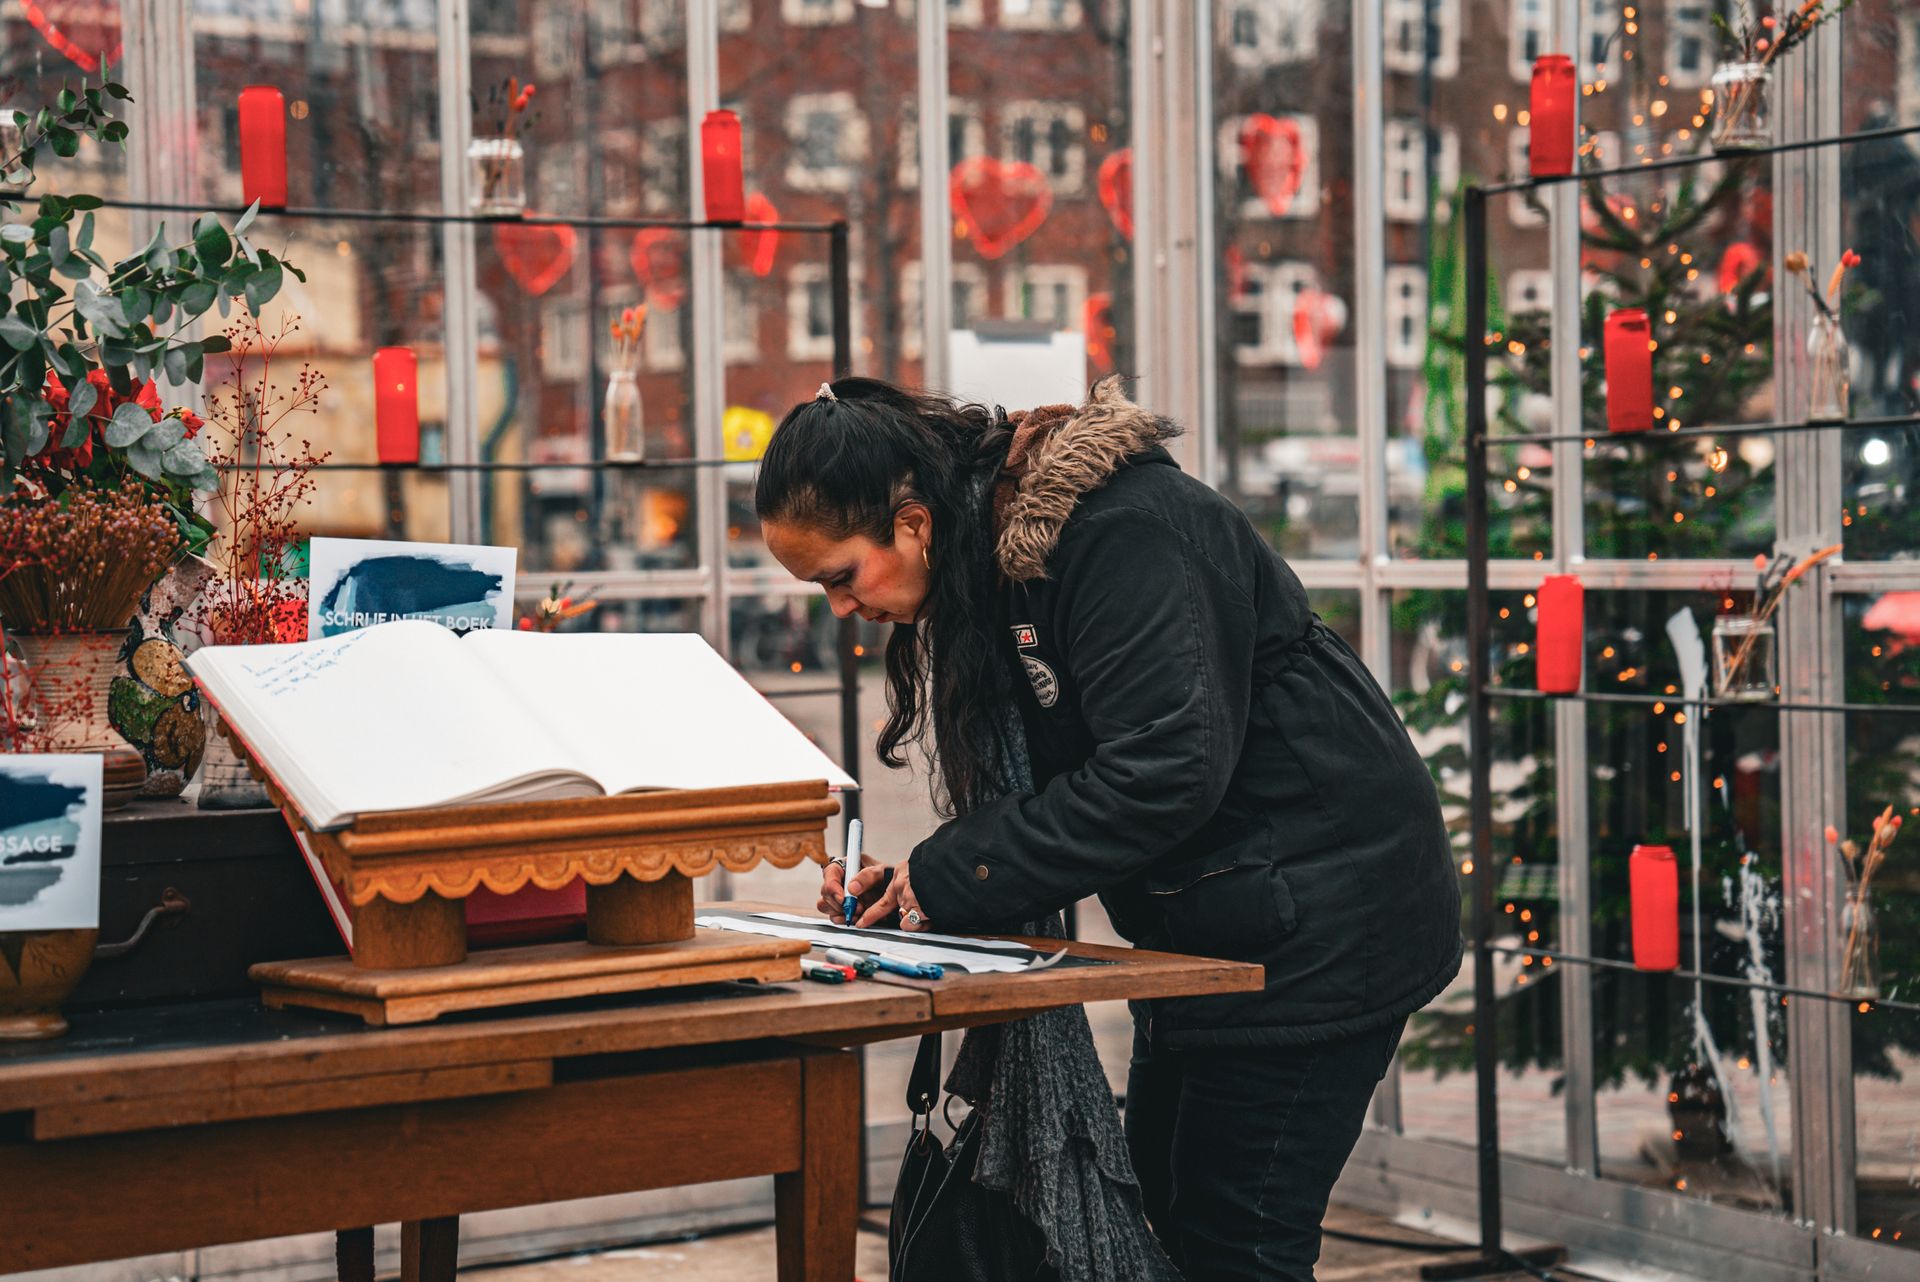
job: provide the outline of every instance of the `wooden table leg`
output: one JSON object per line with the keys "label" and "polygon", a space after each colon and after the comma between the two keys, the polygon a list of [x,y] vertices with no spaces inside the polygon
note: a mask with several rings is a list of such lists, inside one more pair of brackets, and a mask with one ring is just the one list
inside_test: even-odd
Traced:
{"label": "wooden table leg", "polygon": [[375,1241],[373,1227],[338,1230],[336,1234],[336,1261],[338,1282],[375,1282]]}
{"label": "wooden table leg", "polygon": [[456,1272],[459,1221],[457,1215],[403,1223],[401,1245],[401,1282],[454,1282]]}
{"label": "wooden table leg", "polygon": [[802,1151],[800,1169],[776,1177],[778,1282],[853,1282],[858,1212],[861,1110],[855,1107],[861,1088],[859,1056],[853,1051],[838,1051],[806,1058],[803,1063],[801,1119]]}

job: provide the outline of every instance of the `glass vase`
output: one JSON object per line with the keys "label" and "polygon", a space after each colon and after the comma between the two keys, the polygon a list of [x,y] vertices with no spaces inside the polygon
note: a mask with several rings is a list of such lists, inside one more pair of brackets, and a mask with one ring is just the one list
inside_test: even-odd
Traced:
{"label": "glass vase", "polygon": [[645,455],[644,422],[643,407],[635,373],[629,370],[616,370],[609,377],[603,408],[606,437],[606,457],[611,460],[630,462],[643,460]]}
{"label": "glass vase", "polygon": [[470,208],[472,213],[482,216],[516,217],[525,212],[526,204],[524,149],[516,139],[502,137],[474,138],[468,148],[470,171]]}
{"label": "glass vase", "polygon": [[219,714],[203,703],[208,722],[206,744],[199,774],[200,788],[197,804],[200,809],[229,810],[262,808],[272,805],[262,782],[254,778],[247,763],[220,728]]}
{"label": "glass vase", "polygon": [[1711,144],[1716,151],[1739,151],[1767,147],[1773,143],[1772,98],[1772,74],[1770,68],[1758,62],[1736,62],[1722,65],[1712,79],[1714,110],[1711,132]]}
{"label": "glass vase", "polygon": [[1843,422],[1848,418],[1850,394],[1850,348],[1842,328],[1836,319],[1822,312],[1816,312],[1808,337],[1809,377],[1809,422]]}
{"label": "glass vase", "polygon": [[1841,995],[1852,1000],[1874,1001],[1881,997],[1879,978],[1879,927],[1872,903],[1857,889],[1847,899],[1842,910],[1840,931],[1842,948]]}
{"label": "glass vase", "polygon": [[1720,615],[1715,620],[1711,641],[1714,669],[1714,693],[1717,697],[1745,701],[1764,701],[1774,699],[1776,686],[1775,632],[1771,623],[1749,615]]}

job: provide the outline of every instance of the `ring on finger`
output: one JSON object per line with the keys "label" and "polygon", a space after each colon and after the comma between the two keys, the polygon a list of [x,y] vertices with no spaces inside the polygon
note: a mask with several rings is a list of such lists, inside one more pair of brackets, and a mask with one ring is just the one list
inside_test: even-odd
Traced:
{"label": "ring on finger", "polygon": [[909,909],[906,913],[904,919],[905,923],[910,926],[917,926],[923,924],[924,920],[923,915],[916,909]]}

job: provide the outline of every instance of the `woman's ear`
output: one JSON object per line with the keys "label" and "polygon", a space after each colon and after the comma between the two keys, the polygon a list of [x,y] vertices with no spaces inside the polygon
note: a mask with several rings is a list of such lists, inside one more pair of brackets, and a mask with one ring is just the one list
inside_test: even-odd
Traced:
{"label": "woman's ear", "polygon": [[897,547],[904,541],[922,548],[930,548],[933,542],[932,515],[930,510],[924,503],[909,500],[896,511],[894,519],[894,541]]}

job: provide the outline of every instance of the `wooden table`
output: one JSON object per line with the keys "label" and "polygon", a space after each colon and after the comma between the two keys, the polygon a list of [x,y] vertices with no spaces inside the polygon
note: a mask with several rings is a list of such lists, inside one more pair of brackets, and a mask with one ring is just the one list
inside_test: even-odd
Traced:
{"label": "wooden table", "polygon": [[1050,1007],[1110,998],[1188,995],[1258,987],[1259,967],[1075,943],[1074,954],[1112,963],[1015,975],[958,975],[938,983],[889,979],[845,986],[732,984],[458,1017],[410,1028],[370,1029],[342,1018],[266,1010],[247,1000],[73,1015],[74,1032],[59,1042],[0,1047],[0,1274],[305,1232],[338,1231],[342,1282],[371,1282],[373,1223],[402,1221],[403,1279],[442,1282],[452,1279],[459,1214],[754,1175],[775,1176],[779,1279],[847,1282],[852,1279],[861,1134],[847,1101],[858,1098],[858,1044],[1017,1017]]}

